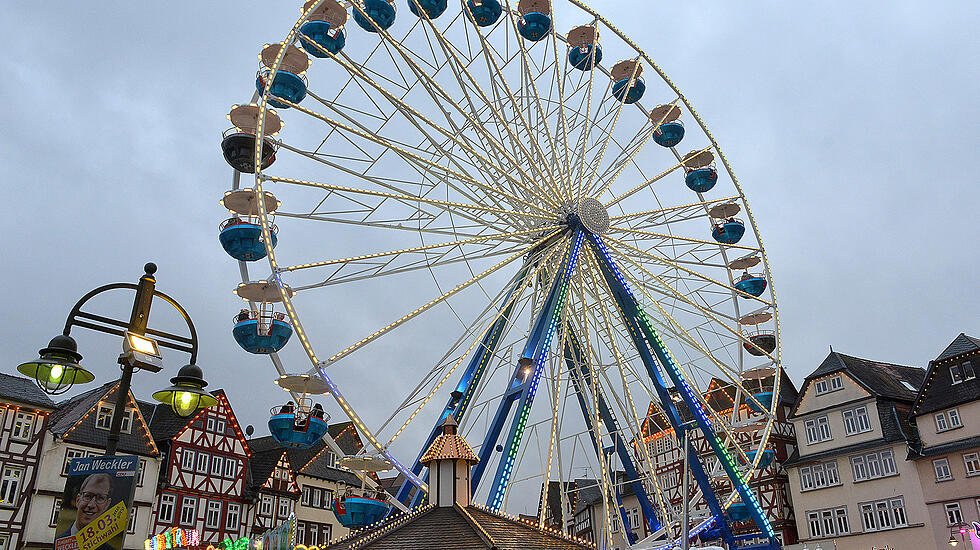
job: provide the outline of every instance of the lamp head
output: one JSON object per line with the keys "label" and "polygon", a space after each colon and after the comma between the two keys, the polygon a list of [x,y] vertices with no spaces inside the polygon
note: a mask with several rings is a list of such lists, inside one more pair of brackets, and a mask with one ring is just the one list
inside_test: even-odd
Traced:
{"label": "lamp head", "polygon": [[162,403],[170,405],[174,413],[180,417],[188,417],[194,414],[197,410],[214,406],[219,402],[215,397],[203,389],[208,384],[203,378],[203,371],[196,364],[188,364],[181,368],[176,376],[171,379],[172,386],[154,393],[153,398]]}
{"label": "lamp head", "polygon": [[95,376],[77,363],[83,358],[77,351],[77,344],[74,339],[66,335],[59,335],[51,339],[47,347],[39,350],[39,359],[21,364],[16,369],[21,373],[34,379],[40,388],[48,394],[56,395],[66,392],[76,383],[85,383],[93,381]]}

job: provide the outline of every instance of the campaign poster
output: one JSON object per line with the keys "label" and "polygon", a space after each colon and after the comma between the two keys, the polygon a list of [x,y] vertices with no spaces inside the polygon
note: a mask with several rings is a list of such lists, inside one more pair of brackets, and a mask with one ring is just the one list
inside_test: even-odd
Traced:
{"label": "campaign poster", "polygon": [[71,459],[61,509],[57,519],[55,541],[55,550],[118,550],[122,549],[135,490],[139,460],[137,456],[102,456]]}

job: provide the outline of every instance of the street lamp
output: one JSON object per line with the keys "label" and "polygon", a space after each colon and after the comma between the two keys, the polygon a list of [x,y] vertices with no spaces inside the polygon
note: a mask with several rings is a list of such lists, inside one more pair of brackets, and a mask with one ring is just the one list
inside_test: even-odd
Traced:
{"label": "street lamp", "polygon": [[[96,288],[82,297],[70,312],[62,335],[54,337],[47,347],[40,350],[38,359],[18,365],[18,371],[33,378],[42,390],[53,395],[64,393],[75,384],[91,382],[96,376],[78,364],[82,358],[70,333],[72,327],[76,326],[123,337],[123,353],[117,358],[122,370],[106,448],[107,455],[114,455],[119,441],[123,415],[130,389],[132,375],[135,370],[158,372],[162,369],[161,346],[189,353],[190,363],[181,368],[177,376],[171,379],[173,386],[153,393],[154,399],[169,405],[178,416],[187,417],[199,409],[217,405],[217,399],[202,389],[207,385],[200,368],[195,364],[198,347],[196,330],[186,311],[172,298],[155,289],[156,264],[148,263],[144,266],[144,274],[137,283],[115,283]],[[129,322],[83,311],[82,307],[94,296],[117,289],[135,290],[136,294]],[[147,323],[153,298],[160,298],[175,308],[183,318],[189,330],[189,337],[148,328]]]}

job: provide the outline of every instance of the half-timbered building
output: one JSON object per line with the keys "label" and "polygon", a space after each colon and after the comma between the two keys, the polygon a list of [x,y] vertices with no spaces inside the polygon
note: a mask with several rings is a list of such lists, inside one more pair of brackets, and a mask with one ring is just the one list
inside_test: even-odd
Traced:
{"label": "half-timbered building", "polygon": [[0,374],[0,463],[0,550],[17,550],[22,548],[28,515],[31,510],[32,500],[42,449],[42,444],[50,415],[56,404],[30,379]]}
{"label": "half-timbered building", "polygon": [[[773,427],[765,448],[773,451],[774,458],[768,465],[756,472],[750,483],[781,543],[787,545],[797,542],[797,531],[786,471],[783,465],[796,450],[795,428],[788,418],[797,397],[797,389],[785,374],[781,374],[779,400]],[[683,490],[684,462],[683,443],[676,436],[665,416],[652,402],[642,428],[644,441],[654,466],[658,483],[674,510],[681,510],[684,501]],[[736,387],[713,378],[704,394],[705,401],[715,413],[716,430],[721,431],[720,419],[727,421],[734,417],[751,430],[730,430],[741,448],[758,450],[761,434],[753,419],[762,417],[742,403],[737,415],[733,415]],[[734,489],[718,463],[717,458],[699,430],[691,430],[690,444],[702,463],[716,494],[726,498]],[[742,381],[746,390],[772,388],[774,375],[770,375],[767,379]],[[759,530],[752,521],[733,524],[734,535],[750,534]],[[678,412],[684,422],[692,419],[682,402],[678,402]],[[707,507],[692,509],[692,516],[708,516]],[[691,480],[691,491],[696,490],[696,484]],[[641,539],[645,533],[637,532]]]}
{"label": "half-timbered building", "polygon": [[253,495],[254,506],[252,506],[249,521],[248,536],[258,538],[265,532],[284,522],[295,510],[296,504],[299,499],[300,491],[289,453],[270,436],[249,440],[249,446],[253,453],[249,465],[251,485],[250,490]]}
{"label": "half-timbered building", "polygon": [[150,535],[158,534],[174,526],[197,529],[202,544],[216,546],[226,538],[237,539],[245,535],[247,528],[248,488],[248,470],[251,451],[224,390],[216,390],[211,393],[218,399],[218,405],[202,410],[189,418],[178,418],[168,405],[144,405],[150,420],[150,428],[163,456]]}
{"label": "half-timbered building", "polygon": [[[104,455],[118,390],[118,381],[112,381],[62,402],[49,416],[42,438],[43,450],[38,465],[36,482],[33,488],[23,544],[18,549],[51,549],[55,536],[55,526],[57,515],[61,508],[69,461],[73,458]],[[137,455],[141,458],[133,504],[129,514],[130,519],[124,545],[125,549],[142,549],[148,532],[160,461],[160,453],[151,436],[147,421],[131,391],[124,411],[117,453]]]}

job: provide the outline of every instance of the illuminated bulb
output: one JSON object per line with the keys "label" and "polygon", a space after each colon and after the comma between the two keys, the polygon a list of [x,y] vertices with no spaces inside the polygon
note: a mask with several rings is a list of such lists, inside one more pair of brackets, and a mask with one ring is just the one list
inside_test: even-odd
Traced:
{"label": "illuminated bulb", "polygon": [[64,367],[59,364],[55,364],[50,370],[49,380],[57,382],[59,381],[64,373]]}

